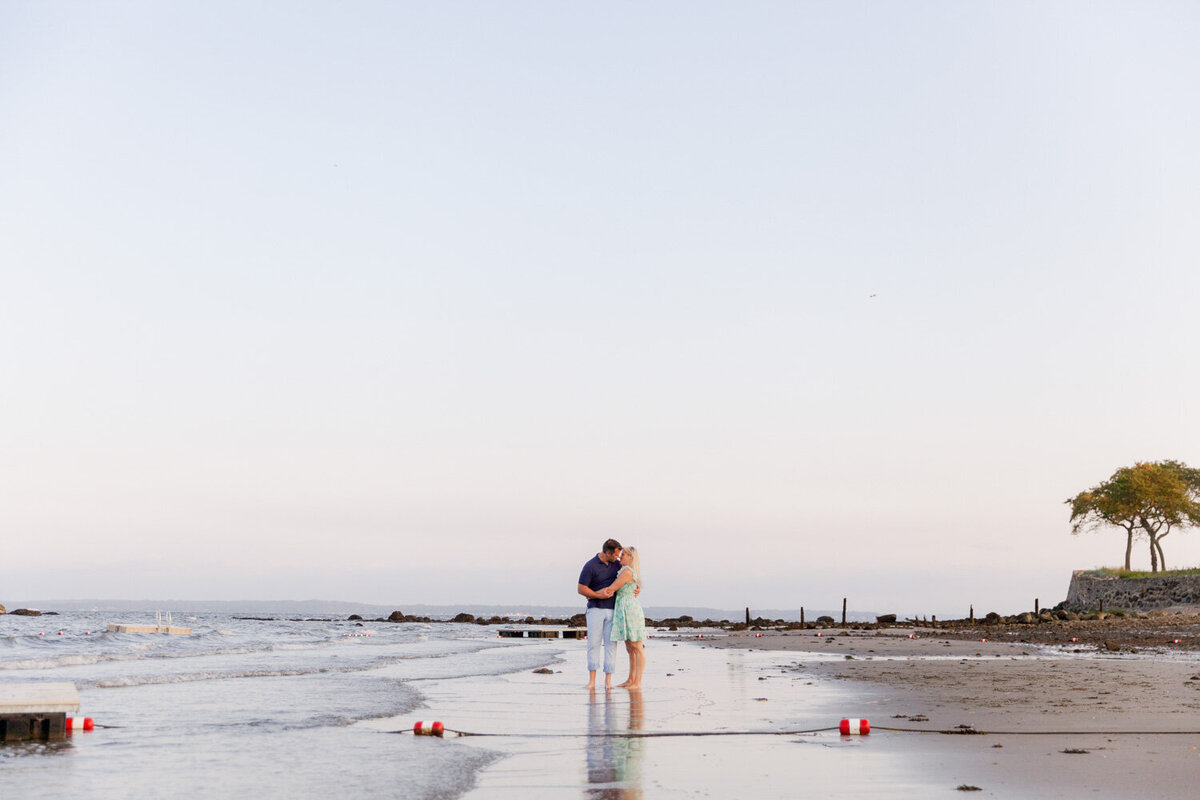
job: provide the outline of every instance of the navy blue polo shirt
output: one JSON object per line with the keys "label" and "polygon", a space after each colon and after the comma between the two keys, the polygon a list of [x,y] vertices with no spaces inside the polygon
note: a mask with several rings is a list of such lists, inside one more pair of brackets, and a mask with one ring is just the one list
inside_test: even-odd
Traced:
{"label": "navy blue polo shirt", "polygon": [[[596,555],[584,565],[577,582],[597,592],[609,586],[614,582],[621,567],[618,561],[614,561],[610,564],[606,564]],[[607,599],[588,599],[587,607],[613,609],[615,605],[615,596]]]}

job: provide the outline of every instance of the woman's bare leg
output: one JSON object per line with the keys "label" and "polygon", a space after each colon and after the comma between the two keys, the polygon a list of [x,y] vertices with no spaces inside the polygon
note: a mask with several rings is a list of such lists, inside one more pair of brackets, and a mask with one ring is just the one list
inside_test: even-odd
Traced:
{"label": "woman's bare leg", "polygon": [[646,661],[643,642],[630,642],[626,643],[631,647],[631,659],[634,659],[635,664],[626,687],[630,689],[640,689]]}
{"label": "woman's bare leg", "polygon": [[627,679],[622,683],[617,685],[620,689],[629,687],[634,679],[636,671],[636,652],[631,641],[626,641],[625,643],[630,662],[629,673]]}

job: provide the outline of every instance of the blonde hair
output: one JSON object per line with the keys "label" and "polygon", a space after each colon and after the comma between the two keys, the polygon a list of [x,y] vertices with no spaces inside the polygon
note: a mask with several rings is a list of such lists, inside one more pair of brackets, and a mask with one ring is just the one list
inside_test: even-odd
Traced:
{"label": "blonde hair", "polygon": [[638,550],[634,547],[627,547],[623,550],[631,556],[631,566],[636,577],[636,582],[639,587],[643,586],[640,557]]}

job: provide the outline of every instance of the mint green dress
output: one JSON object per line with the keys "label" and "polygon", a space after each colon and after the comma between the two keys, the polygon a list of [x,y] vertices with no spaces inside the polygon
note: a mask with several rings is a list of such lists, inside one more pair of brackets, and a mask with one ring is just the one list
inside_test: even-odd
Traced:
{"label": "mint green dress", "polygon": [[612,627],[611,640],[615,642],[622,641],[645,641],[646,633],[644,612],[635,594],[638,578],[630,566],[625,566],[618,572],[618,576],[627,569],[633,574],[633,580],[620,587],[615,594],[615,606]]}

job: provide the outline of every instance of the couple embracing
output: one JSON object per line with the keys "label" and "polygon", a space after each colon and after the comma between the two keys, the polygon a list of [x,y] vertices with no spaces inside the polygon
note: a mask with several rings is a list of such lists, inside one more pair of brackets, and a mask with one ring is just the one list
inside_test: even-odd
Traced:
{"label": "couple embracing", "polygon": [[579,577],[578,593],[588,599],[586,614],[588,637],[587,662],[589,673],[588,689],[595,689],[596,673],[603,665],[605,688],[612,688],[612,675],[615,670],[615,644],[624,640],[630,663],[628,679],[618,686],[631,689],[640,689],[646,661],[644,649],[646,634],[644,613],[637,597],[641,589],[641,563],[636,547],[623,548],[615,539],[607,539],[599,553],[585,564]]}

